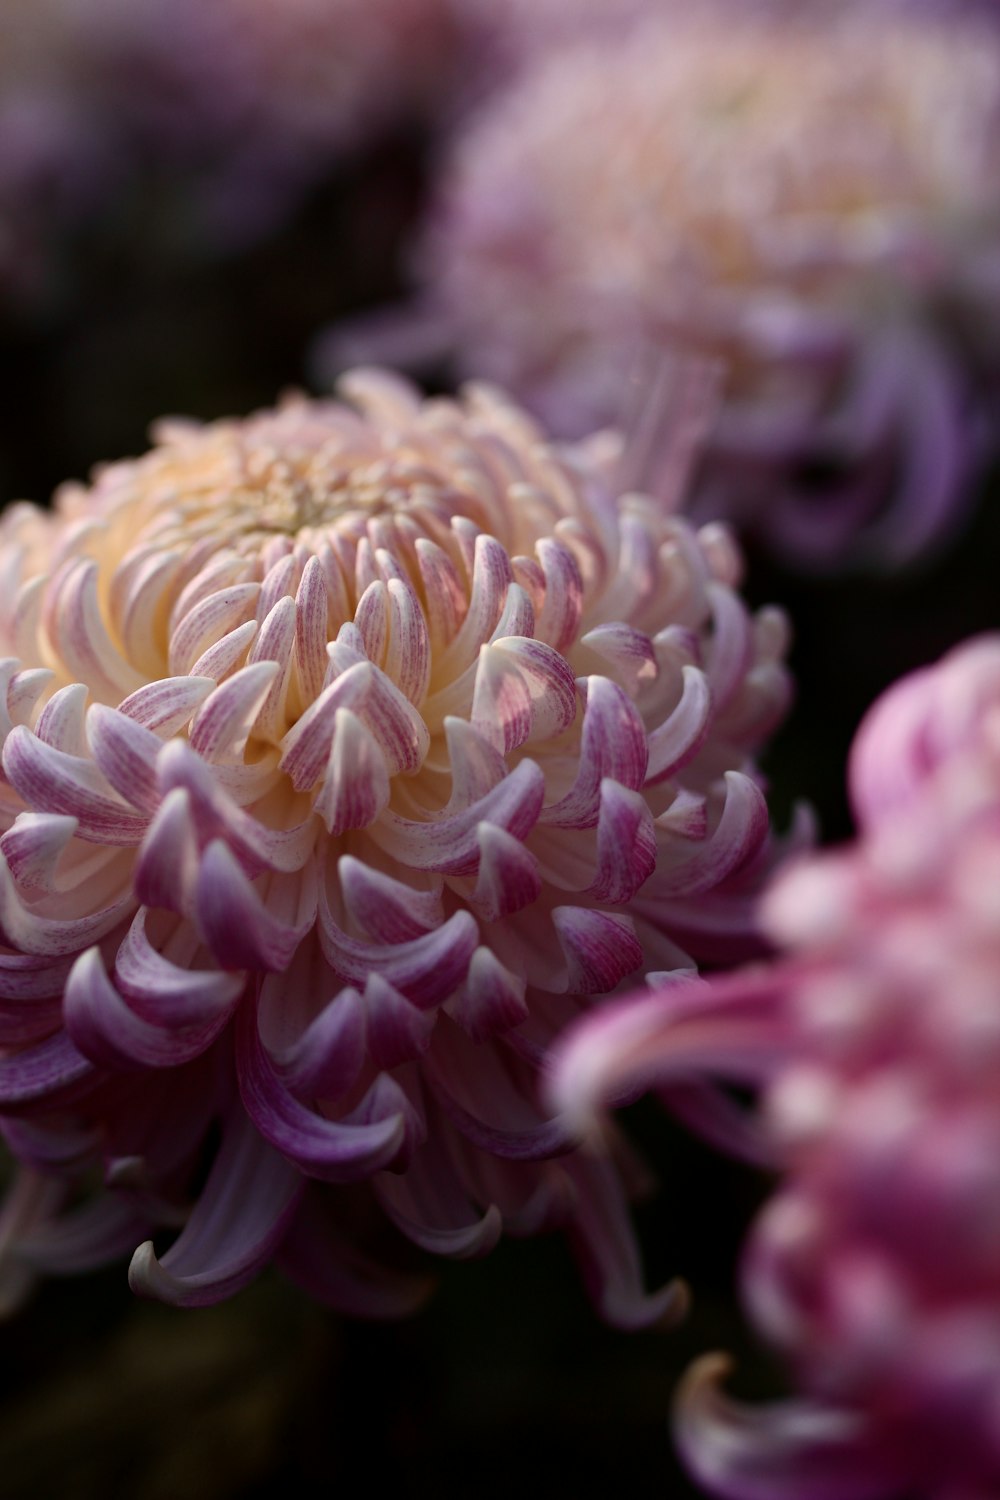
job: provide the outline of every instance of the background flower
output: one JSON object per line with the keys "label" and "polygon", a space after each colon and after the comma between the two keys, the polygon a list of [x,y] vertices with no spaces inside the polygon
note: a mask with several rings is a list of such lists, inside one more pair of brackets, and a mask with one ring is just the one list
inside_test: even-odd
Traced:
{"label": "background flower", "polygon": [[135,152],[141,166],[179,174],[186,197],[180,207],[212,241],[223,245],[273,227],[315,181],[352,150],[390,128],[415,121],[439,109],[459,39],[448,0],[292,0],[278,7],[263,0],[180,0],[166,8],[152,0],[90,0],[87,24],[89,63],[101,108],[109,113],[121,135],[123,150]]}
{"label": "background flower", "polygon": [[[356,1313],[389,1315],[409,1308],[425,1286],[384,1263],[388,1223],[425,1250],[459,1257],[485,1252],[498,1236],[568,1223],[604,1314],[623,1324],[654,1318],[670,1298],[643,1296],[620,1185],[636,1172],[581,1151],[537,1099],[538,1064],[565,1021],[633,974],[732,960],[756,948],[752,899],[770,858],[767,812],[752,754],[786,706],[785,621],[773,608],[750,617],[738,594],[740,558],[722,527],[694,529],[646,497],[614,488],[621,447],[612,437],[555,450],[520,410],[486,388],[431,402],[387,374],[356,372],[344,385],[353,405],[297,399],[241,423],[165,425],[151,454],[60,492],[53,515],[22,504],[0,521],[6,711],[0,894],[3,1131],[26,1171],[8,1202],[5,1244],[11,1298],[30,1269],[80,1269],[134,1246],[159,1226],[185,1226],[160,1259],[146,1242],[131,1263],[136,1288],[184,1304],[216,1300],[246,1282],[273,1253],[315,1293]],[[98,1169],[106,1188],[60,1218],[60,1208]]]}
{"label": "background flower", "polygon": [[448,0],[291,0],[279,6],[254,0],[39,0],[5,0],[0,9],[0,122],[3,128],[0,155],[0,292],[12,312],[51,302],[76,262],[75,241],[108,239],[120,251],[127,239],[151,241],[129,253],[192,256],[230,252],[272,230],[297,207],[309,189],[334,171],[361,146],[439,112],[457,59],[460,33]]}
{"label": "background flower", "polygon": [[704,485],[706,514],[724,512],[761,529],[785,554],[826,564],[857,545],[871,562],[896,564],[915,556],[954,524],[973,445],[970,387],[990,353],[997,256],[997,109],[1000,102],[1000,53],[994,27],[850,10],[834,19],[817,12],[722,7],[692,16],[657,11],[625,34],[547,53],[490,101],[453,143],[416,265],[426,301],[417,318],[452,344],[458,366],[499,379],[564,433],[622,418],[629,375],[641,383],[660,343],[681,343],[723,363],[726,396]]}
{"label": "background flower", "polygon": [[[997,707],[1000,636],[976,640],[890,691],[862,727],[854,767],[863,838],[843,851],[806,859],[778,878],[764,905],[765,926],[787,954],[783,962],[613,1008],[571,1037],[559,1074],[560,1100],[580,1108],[639,1083],[682,1083],[693,1074],[765,1083],[763,1131],[785,1175],[751,1235],[744,1268],[745,1296],[756,1324],[789,1360],[801,1396],[756,1412],[726,1402],[714,1388],[727,1362],[712,1357],[694,1370],[681,1396],[677,1436],[695,1473],[708,1487],[728,1496],[972,1496],[995,1488],[1000,1470],[995,1421],[1000,1355],[997,1255],[1000,1218],[998,1063],[1000,972],[996,895],[1000,856],[1000,748]],[[884,775],[890,763],[900,770],[895,786]]]}

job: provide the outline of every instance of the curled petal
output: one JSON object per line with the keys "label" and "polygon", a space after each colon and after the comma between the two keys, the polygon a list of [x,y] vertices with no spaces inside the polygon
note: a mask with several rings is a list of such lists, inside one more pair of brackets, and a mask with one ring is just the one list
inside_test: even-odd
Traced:
{"label": "curled petal", "polygon": [[80,917],[63,919],[38,915],[23,903],[14,884],[13,877],[5,861],[0,861],[0,930],[7,945],[23,954],[52,958],[77,953],[109,934],[134,909],[136,902],[132,892],[127,892],[116,901],[97,911]]}
{"label": "curled petal", "polygon": [[674,775],[695,756],[708,737],[713,706],[712,694],[707,675],[689,663],[682,668],[683,685],[681,699],[669,717],[649,735],[649,761],[646,784],[654,785]]}
{"label": "curled petal", "polygon": [[50,670],[41,668],[22,670],[20,661],[16,657],[0,658],[0,746],[15,723],[26,723],[38,698],[55,675]]}
{"label": "curled petal", "polygon": [[34,730],[37,737],[47,745],[72,757],[87,757],[87,738],[85,730],[86,709],[89,693],[86,685],[80,681],[58,689],[43,707]]}
{"label": "curled petal", "polygon": [[88,1091],[100,1078],[93,1065],[76,1047],[65,1031],[60,1031],[38,1044],[0,1058],[0,1107],[14,1111],[42,1102],[50,1110],[71,1102]]}
{"label": "curled petal", "polygon": [[390,798],[390,782],[384,754],[375,736],[350,709],[339,708],[335,717],[333,741],[325,777],[315,798],[314,809],[335,837],[353,828],[367,828],[378,819]]}
{"label": "curled petal", "polygon": [[643,952],[630,919],[624,915],[578,907],[564,906],[553,909],[552,918],[567,965],[567,988],[570,994],[602,994],[614,989],[617,984],[642,964]]}
{"label": "curled petal", "polygon": [[444,812],[449,815],[460,812],[490,793],[507,775],[508,769],[504,756],[493,746],[489,739],[480,734],[465,719],[447,715],[443,721],[451,779],[451,796]]}
{"label": "curled petal", "polygon": [[68,675],[79,682],[87,683],[95,693],[114,703],[143,684],[142,675],[123,658],[108,633],[102,614],[98,594],[98,564],[90,559],[82,558],[71,562],[53,580],[46,597],[45,622],[54,647],[64,664]]}
{"label": "curled petal", "polygon": [[707,840],[692,843],[687,849],[676,841],[659,862],[644,894],[660,900],[672,896],[691,896],[713,889],[728,875],[741,867],[760,846],[767,834],[769,825],[766,801],[759,787],[740,771],[725,772],[725,803],[717,827]]}
{"label": "curled petal", "polygon": [[380,1069],[389,1069],[422,1056],[427,1050],[435,1020],[434,1011],[421,1010],[377,973],[371,973],[365,986],[364,1003],[367,1016],[368,1044],[373,1062]]}
{"label": "curled petal", "polygon": [[207,1181],[181,1234],[163,1257],[157,1258],[150,1240],[136,1250],[129,1269],[129,1281],[134,1293],[184,1307],[204,1306],[222,1300],[250,1282],[266,1264],[283,1236],[301,1191],[301,1178],[292,1166],[260,1138],[249,1119],[237,1114],[224,1131],[223,1141]]}
{"label": "curled petal", "polygon": [[479,825],[477,832],[480,854],[479,867],[471,903],[479,917],[488,922],[495,922],[531,904],[537,897],[541,888],[541,879],[536,858],[521,842],[505,830],[486,821]]}
{"label": "curled petal", "polygon": [[213,691],[197,711],[191,723],[190,744],[208,762],[226,759],[235,760],[243,753],[249,733],[262,709],[281,670],[279,663],[271,660],[262,660],[250,664],[235,673]]}
{"label": "curled petal", "polygon": [[672,1324],[685,1314],[689,1298],[684,1284],[676,1281],[653,1293],[646,1293],[634,1235],[631,1230],[621,1182],[610,1160],[581,1150],[563,1159],[562,1165],[575,1191],[569,1230],[594,1300],[605,1318],[615,1326],[627,1329],[643,1328],[655,1323]]}
{"label": "curled petal", "polygon": [[205,941],[223,967],[280,970],[286,968],[301,940],[312,924],[315,907],[315,871],[308,866],[301,876],[283,877],[294,885],[279,888],[291,895],[279,903],[274,900],[276,885],[272,879],[271,900],[265,901],[250,882],[227,845],[222,840],[213,840],[200,859],[196,888],[196,918]]}
{"label": "curled petal", "polygon": [[526,741],[531,729],[531,698],[527,683],[515,664],[493,646],[482,645],[477,668],[470,717],[470,721],[477,734],[490,741],[499,753],[506,756]]}
{"label": "curled petal", "polygon": [[156,733],[162,738],[168,738],[189,723],[193,715],[216,685],[212,678],[193,675],[185,675],[152,682],[136,690],[118,705],[118,712],[133,720],[139,725]]}
{"label": "curled petal", "polygon": [[391,578],[387,584],[388,594],[390,633],[385,665],[386,675],[412,704],[419,705],[426,694],[431,670],[431,651],[427,624],[417,597],[409,583],[400,578]]}
{"label": "curled petal", "polygon": [[524,979],[512,973],[487,946],[479,946],[475,951],[470,962],[466,982],[446,1007],[449,1014],[476,1043],[510,1030],[526,1021],[530,1013],[525,1000],[526,983]]}
{"label": "curled petal", "polygon": [[387,852],[414,868],[458,875],[475,873],[479,860],[478,824],[488,821],[523,841],[537,821],[542,807],[544,784],[542,772],[533,761],[524,760],[492,790],[463,811],[433,821],[419,822],[407,820],[390,811],[371,831],[371,837]]}
{"label": "curled petal", "polygon": [[462,980],[478,940],[478,928],[470,912],[458,910],[443,925],[405,942],[384,946],[364,943],[350,937],[336,925],[326,902],[320,897],[320,939],[324,954],[331,967],[348,984],[364,984],[370,974],[378,974],[418,1006],[429,1007],[444,1001]]}
{"label": "curled petal", "polygon": [[597,872],[589,893],[598,901],[620,905],[629,901],[656,868],[656,832],[652,815],[645,800],[639,793],[629,790],[608,777],[601,784],[597,840]]}
{"label": "curled petal", "polygon": [[571,790],[556,803],[545,808],[541,821],[559,827],[592,827],[599,817],[601,781],[608,777],[631,789],[640,789],[646,776],[648,757],[646,733],[639,714],[627,694],[615,683],[606,677],[592,676],[583,681],[586,698],[577,777]]}
{"label": "curled petal", "polygon": [[40,739],[24,726],[16,726],[8,736],[3,748],[3,769],[10,782],[30,807],[39,811],[72,816],[77,819],[79,836],[90,841],[122,846],[139,844],[149,821],[107,790],[107,784],[100,770],[90,761],[54,748]]}
{"label": "curled petal", "polygon": [[432,650],[437,655],[456,636],[465,612],[466,602],[463,587],[451,559],[437,544],[425,537],[418,537],[415,546],[416,557],[424,589],[429,634]]}
{"label": "curled petal", "polygon": [[613,1002],[571,1029],[556,1045],[551,1060],[549,1095],[555,1107],[569,1114],[582,1130],[598,1108],[631,1099],[645,1087],[685,1083],[706,1075],[754,1082],[778,1067],[794,1042],[786,1005],[794,975],[785,971],[748,970],[714,982],[710,989],[697,979],[675,982],[651,994],[647,991]]}
{"label": "curled petal", "polygon": [[205,1051],[228,1023],[235,1000],[229,996],[208,1018],[193,1024],[170,1024],[163,1017],[155,1024],[138,1016],[108,978],[99,950],[93,947],[78,957],[68,978],[64,1000],[65,1024],[70,1037],[81,1052],[97,1065],[106,1069],[167,1068],[184,1064]]}
{"label": "curled petal", "polygon": [[440,892],[420,890],[374,869],[352,856],[344,854],[338,862],[338,873],[345,905],[350,915],[372,942],[393,945],[419,937],[440,925],[443,919]]}
{"label": "curled petal", "polygon": [[87,716],[87,735],[96,765],[110,784],[131,806],[149,814],[155,813],[159,800],[156,778],[156,761],[163,743],[157,734],[141,725],[133,718],[119,711],[100,704],[93,704]]}
{"label": "curled petal", "polygon": [[115,980],[122,993],[128,996],[133,1010],[151,1024],[184,1027],[212,1022],[217,1015],[230,1009],[242,993],[243,981],[239,975],[178,965],[167,959],[150,944],[146,931],[146,911],[140,908],[118,949],[115,960]]}
{"label": "curled petal", "polygon": [[261,585],[252,582],[236,584],[212,593],[190,609],[174,630],[170,642],[169,669],[171,677],[179,677],[190,671],[193,665],[209,646],[253,615]]}
{"label": "curled petal", "polygon": [[490,643],[494,643],[505,637],[521,636],[534,637],[535,613],[531,597],[519,583],[513,583],[508,586],[506,599],[496,626],[490,637]]}
{"label": "curled petal", "polygon": [[296,630],[296,609],[293,599],[286,595],[278,598],[264,618],[248,654],[248,666],[260,662],[269,662],[277,665],[278,669],[253,721],[254,734],[275,744],[280,741],[286,727],[286,703],[292,668],[292,656]]}
{"label": "curled petal", "polygon": [[136,897],[145,906],[183,912],[191,910],[198,873],[198,844],[189,791],[182,787],[175,787],[166,793],[150,825],[139,852],[133,880]]}
{"label": "curled petal", "polygon": [[[355,612],[354,621],[364,644],[365,655],[373,665],[381,666],[384,661],[389,632],[388,613],[388,594],[386,584],[379,579],[373,579],[365,587],[363,577],[359,575],[358,584],[363,590]],[[363,542],[359,548],[359,556],[367,549],[367,542]]]}
{"label": "curled petal", "polygon": [[370,1094],[369,1098],[382,1109],[374,1110],[367,1099],[348,1117],[333,1120],[312,1110],[295,1097],[278,1077],[260,1042],[255,1018],[248,1013],[238,1025],[238,1068],[241,1094],[246,1110],[261,1134],[302,1172],[328,1182],[359,1181],[396,1160],[407,1138],[408,1124],[402,1095],[383,1100]]}
{"label": "curled petal", "polygon": [[544,571],[545,587],[544,603],[537,620],[536,634],[540,642],[548,642],[556,652],[563,652],[576,637],[583,606],[583,581],[577,561],[571,550],[563,543],[553,538],[544,537],[536,545],[536,553]]}
{"label": "curled petal", "polygon": [[361,995],[356,989],[346,988],[328,1002],[293,1043],[278,1053],[268,1048],[276,1073],[293,1093],[302,1098],[338,1099],[354,1085],[363,1067],[366,1055],[366,1033],[365,1010]]}
{"label": "curled petal", "polygon": [[54,675],[48,668],[29,668],[17,672],[9,682],[6,694],[6,708],[12,723],[27,723],[31,716],[32,711],[40,696],[51,682]]}
{"label": "curled petal", "polygon": [[713,636],[708,648],[706,671],[716,709],[720,713],[725,709],[738,689],[750,664],[752,639],[749,616],[739,596],[721,583],[709,583],[707,591],[712,606]]}
{"label": "curled petal", "polygon": [[20,891],[24,893],[33,891],[46,892],[54,888],[56,867],[78,828],[77,818],[68,815],[49,813],[21,813],[0,840],[0,851]]}
{"label": "curled petal", "polygon": [[461,626],[449,644],[440,652],[436,661],[434,675],[436,680],[452,680],[478,656],[480,646],[488,640],[499,618],[508,587],[514,578],[506,549],[495,538],[481,533],[475,540],[472,585],[467,612]]}
{"label": "curled petal", "polygon": [[731,1366],[727,1356],[709,1354],[694,1365],[679,1389],[674,1427],[679,1448],[696,1479],[713,1492],[733,1500],[815,1500],[887,1500],[905,1486],[907,1476],[877,1447],[861,1413],[803,1400],[780,1402],[756,1412],[724,1398],[718,1387]]}
{"label": "curled petal", "polygon": [[295,636],[295,660],[300,694],[303,701],[309,703],[319,696],[323,686],[327,663],[326,647],[328,638],[328,592],[322,565],[317,556],[311,556],[304,567],[296,595]]}
{"label": "curled petal", "polygon": [[373,674],[371,691],[358,711],[359,716],[373,735],[383,755],[389,775],[414,774],[424,762],[429,746],[429,733],[422,717],[385,672],[378,671]]}
{"label": "curled petal", "polygon": [[341,708],[350,708],[356,711],[370,694],[374,684],[374,670],[368,662],[358,662],[339,675],[310,706],[285,737],[280,767],[289,777],[297,790],[307,790],[319,780],[329,759],[337,714]]}
{"label": "curled petal", "polygon": [[301,869],[312,852],[317,832],[316,823],[308,815],[303,822],[287,828],[272,828],[243,810],[219,784],[213,771],[182,740],[174,740],[162,748],[157,767],[159,786],[168,797],[174,789],[182,788],[186,792],[193,827],[201,845],[219,837],[226,843],[249,875],[254,876],[266,870],[292,873]]}
{"label": "curled petal", "polygon": [[192,666],[192,676],[198,676],[210,681],[214,687],[223,681],[238,667],[246,665],[247,652],[257,636],[259,629],[257,620],[249,620],[228,632],[205,650]]}
{"label": "curled petal", "polygon": [[609,664],[613,676],[632,697],[636,697],[643,686],[655,680],[658,669],[652,641],[649,636],[624,623],[617,622],[596,627],[581,638],[581,643]]}
{"label": "curled petal", "polygon": [[484,1211],[477,1207],[462,1188],[444,1140],[436,1132],[403,1174],[384,1174],[376,1180],[375,1190],[381,1204],[392,1221],[408,1239],[427,1251],[454,1259],[470,1259],[489,1253],[498,1240],[503,1226],[501,1214],[496,1204],[489,1204]]}
{"label": "curled petal", "polygon": [[528,741],[555,738],[572,724],[577,714],[578,704],[575,679],[566,659],[545,642],[511,635],[496,640],[490,649],[493,654],[499,653],[517,672],[526,687],[529,709]]}

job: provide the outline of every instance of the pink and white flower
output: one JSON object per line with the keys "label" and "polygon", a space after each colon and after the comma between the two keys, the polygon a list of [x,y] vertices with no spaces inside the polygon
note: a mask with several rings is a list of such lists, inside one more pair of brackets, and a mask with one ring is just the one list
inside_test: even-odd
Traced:
{"label": "pink and white flower", "polygon": [[788,1360],[800,1395],[756,1412],[725,1399],[716,1388],[728,1362],[715,1355],[695,1367],[680,1396],[677,1439],[694,1473],[711,1489],[736,1500],[849,1499],[902,1496],[965,1500],[996,1493],[1000,1480],[1000,854],[1000,635],[975,640],[893,688],[875,707],[858,737],[852,776],[863,832],[856,845],[789,866],[765,899],[764,924],[785,955],[780,962],[614,1005],[570,1036],[558,1068],[556,1097],[585,1118],[597,1102],[650,1083],[666,1088],[706,1077],[763,1086],[759,1116],[731,1126],[730,1145],[764,1144],[784,1176],[752,1232],[744,1261],[745,1296],[754,1322]]}
{"label": "pink and white flower", "polygon": [[[345,401],[295,399],[241,422],[163,424],[154,451],[59,492],[53,513],[20,504],[0,520],[0,638],[4,652],[0,866],[0,1124],[23,1173],[6,1208],[4,1266],[14,1293],[32,1270],[73,1271],[129,1250],[137,1290],[186,1305],[223,1298],[274,1256],[316,1294],[355,1312],[389,1316],[414,1304],[425,1283],[394,1271],[393,1232],[440,1256],[483,1254],[499,1236],[567,1225],[604,1314],[625,1324],[657,1317],[672,1295],[645,1296],[624,1208],[628,1167],[580,1149],[538,1096],[539,1065],[553,1036],[582,1009],[636,975],[735,959],[756,947],[752,899],[771,855],[768,816],[753,754],[786,705],[785,619],[771,608],[750,616],[738,593],[740,557],[722,526],[695,529],[649,497],[615,489],[621,446],[609,435],[560,450],[499,392],[473,386],[458,400],[427,400],[386,372],[357,371],[343,383]],[[159,1256],[148,1237],[168,1227],[181,1232]]]}
{"label": "pink and white flower", "polygon": [[623,393],[665,345],[721,362],[725,395],[702,488],[703,513],[752,525],[789,556],[823,565],[858,552],[875,564],[905,563],[955,525],[978,440],[983,381],[996,380],[996,295],[1000,233],[1000,37],[989,23],[870,12],[870,7],[753,6],[653,7],[641,24],[553,51],[546,49],[456,135],[415,265],[421,300],[409,318],[388,319],[382,338],[450,344],[457,364],[501,382],[561,434],[623,419]]}

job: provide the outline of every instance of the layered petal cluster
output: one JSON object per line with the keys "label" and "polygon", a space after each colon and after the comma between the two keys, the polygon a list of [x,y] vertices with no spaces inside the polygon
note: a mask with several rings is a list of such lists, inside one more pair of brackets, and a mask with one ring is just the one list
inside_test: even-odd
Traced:
{"label": "layered petal cluster", "polygon": [[716,1389],[727,1362],[715,1356],[695,1368],[681,1397],[677,1437],[694,1471],[710,1489],[737,1499],[889,1497],[973,1500],[1000,1487],[1000,847],[1000,636],[974,641],[887,693],[862,728],[853,767],[863,836],[847,850],[808,858],[779,877],[765,902],[764,923],[786,954],[780,962],[612,1007],[571,1038],[559,1072],[559,1098],[580,1111],[637,1084],[673,1085],[706,1076],[765,1085],[758,1128],[785,1175],[752,1232],[745,1260],[745,1296],[755,1323],[789,1361],[800,1395],[756,1412],[728,1401]]}
{"label": "layered petal cluster", "polygon": [[884,565],[905,562],[955,523],[975,439],[983,381],[995,378],[996,293],[1000,220],[1000,40],[994,25],[851,6],[714,5],[653,9],[641,24],[549,53],[488,102],[454,143],[418,257],[423,322],[453,341],[456,360],[506,385],[561,433],[623,419],[623,391],[666,342],[720,363],[725,395],[702,488],[705,513],[759,527],[780,550],[822,566],[852,551]]}
{"label": "layered petal cluster", "polygon": [[[540,1060],[564,1022],[633,976],[731,960],[755,949],[754,894],[771,857],[768,814],[752,756],[787,701],[784,618],[773,608],[750,615],[738,595],[739,555],[721,525],[696,530],[647,497],[615,490],[619,445],[608,437],[557,450],[511,402],[486,387],[428,402],[395,376],[368,370],[344,381],[345,401],[296,399],[242,422],[165,425],[152,452],[59,493],[52,514],[21,504],[0,520],[2,779],[0,786],[0,1126],[25,1171],[10,1200],[4,1246],[12,1296],[29,1269],[75,1270],[140,1244],[130,1273],[138,1290],[188,1305],[223,1297],[273,1256],[316,1293],[355,1312],[389,1315],[410,1305],[423,1286],[392,1274],[395,1239],[452,1257],[483,1253],[499,1235],[568,1224],[604,1313],[625,1324],[658,1315],[665,1301],[645,1297],[623,1207],[630,1169],[580,1150],[538,1096]],[[147,1236],[181,1227],[159,1259]]]}

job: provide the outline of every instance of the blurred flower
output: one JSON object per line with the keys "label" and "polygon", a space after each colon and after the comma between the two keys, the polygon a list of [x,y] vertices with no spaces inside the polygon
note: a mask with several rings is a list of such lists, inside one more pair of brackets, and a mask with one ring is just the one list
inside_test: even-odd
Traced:
{"label": "blurred flower", "polygon": [[93,209],[114,177],[105,124],[98,112],[87,108],[76,86],[81,45],[78,0],[6,0],[0,7],[0,291],[29,301],[43,293],[53,274],[54,244]]}
{"label": "blurred flower", "polygon": [[22,299],[55,279],[66,238],[80,224],[121,213],[152,212],[158,238],[177,240],[185,250],[225,251],[275,227],[306,191],[349,152],[386,130],[436,112],[457,53],[449,0],[181,0],[3,0],[0,13],[0,288]]}
{"label": "blurred flower", "polygon": [[217,1300],[250,1279],[273,1254],[316,1294],[355,1312],[389,1315],[410,1306],[423,1287],[393,1274],[389,1224],[425,1250],[459,1257],[485,1252],[499,1236],[567,1223],[604,1314],[624,1324],[656,1317],[670,1299],[643,1295],[618,1165],[578,1149],[537,1097],[539,1061],[562,1024],[633,974],[733,959],[754,950],[753,897],[770,857],[767,810],[751,756],[786,704],[785,621],[776,609],[749,616],[737,593],[740,559],[722,527],[694,529],[648,498],[614,489],[620,446],[607,435],[562,451],[546,444],[526,414],[486,387],[431,402],[385,372],[354,372],[343,387],[352,405],[298,398],[242,422],[163,425],[153,452],[59,493],[54,514],[20,504],[0,520],[0,648],[5,649],[0,918],[0,1122],[23,1172],[8,1201],[2,1236],[9,1298],[33,1270],[78,1270],[132,1248],[157,1228],[185,1226],[160,1258],[146,1242],[131,1263],[135,1288],[183,1304]]}
{"label": "blurred flower", "polygon": [[154,0],[80,0],[89,4],[89,44],[102,106],[112,114],[129,147],[175,171],[181,169],[193,207],[213,240],[232,240],[272,226],[308,187],[346,153],[385,130],[437,111],[459,36],[448,0],[269,0],[175,0],[167,7]]}
{"label": "blurred flower", "polygon": [[557,1097],[578,1112],[639,1083],[678,1084],[706,1075],[766,1084],[762,1112],[765,1137],[786,1175],[753,1231],[745,1261],[746,1301],[759,1328],[789,1359],[801,1396],[755,1413],[730,1403],[715,1388],[727,1362],[715,1356],[694,1369],[681,1396],[677,1435],[694,1471],[710,1488],[741,1500],[808,1495],[823,1500],[884,1496],[970,1497],[995,1493],[1000,1480],[1000,1278],[1000,635],[975,640],[897,686],[877,704],[861,731],[852,771],[863,835],[854,846],[789,867],[764,902],[764,924],[787,955],[780,963],[611,1007],[570,1038],[558,1071]]}
{"label": "blurred flower", "polygon": [[442,167],[439,195],[416,260],[424,301],[400,329],[422,325],[450,346],[459,364],[505,384],[562,434],[623,418],[623,393],[665,343],[718,359],[725,372],[725,400],[702,489],[703,514],[728,516],[761,529],[777,548],[823,565],[854,549],[874,563],[900,564],[929,546],[955,523],[975,442],[975,383],[995,368],[1000,213],[1000,48],[994,27],[848,9],[832,19],[824,8],[714,5],[691,14],[656,12],[623,34],[547,53],[467,124]]}

